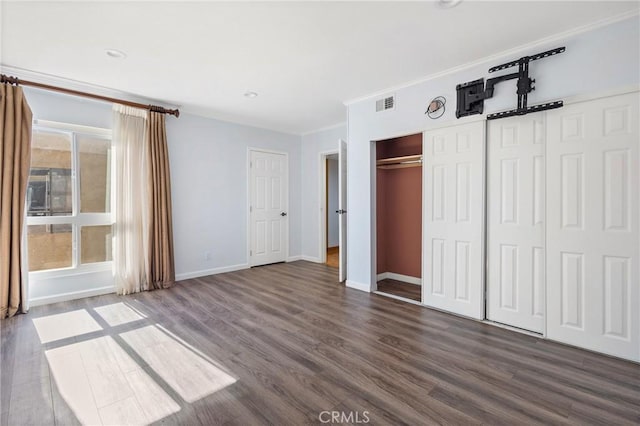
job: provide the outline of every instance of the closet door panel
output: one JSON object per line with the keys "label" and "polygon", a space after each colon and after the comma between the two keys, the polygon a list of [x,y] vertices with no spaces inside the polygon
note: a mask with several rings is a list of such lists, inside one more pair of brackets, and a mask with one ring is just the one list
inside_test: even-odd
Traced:
{"label": "closet door panel", "polygon": [[423,259],[424,282],[423,291],[423,303],[435,308],[479,319],[484,319],[483,263],[484,183],[484,122],[475,122],[426,132],[423,137],[424,196]]}
{"label": "closet door panel", "polygon": [[639,99],[638,92],[569,105],[547,113],[547,308],[547,334],[549,338],[570,344],[636,361],[640,360],[640,277],[639,273],[640,249],[640,212],[638,202],[640,197],[638,109]]}
{"label": "closet door panel", "polygon": [[544,332],[544,233],[544,114],[533,114],[525,116],[488,121],[487,176],[487,257],[487,319],[538,333]]}

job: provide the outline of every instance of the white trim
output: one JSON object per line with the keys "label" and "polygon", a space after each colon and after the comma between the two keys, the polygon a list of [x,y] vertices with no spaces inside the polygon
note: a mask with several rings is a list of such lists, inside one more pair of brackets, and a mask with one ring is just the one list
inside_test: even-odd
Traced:
{"label": "white trim", "polygon": [[266,153],[275,154],[287,155],[287,157],[289,153],[288,151],[284,151],[274,150],[262,148],[252,147],[251,147],[246,148],[250,151],[254,151]]}
{"label": "white trim", "polygon": [[[290,198],[290,173],[289,152],[285,151],[280,151],[254,147],[247,147],[247,160],[246,164],[247,176],[247,189],[246,200],[247,226],[246,230],[247,240],[247,248],[246,252],[247,258],[247,263],[250,267],[255,266],[252,264],[251,247],[251,184],[251,152],[260,152],[285,156],[286,166],[286,185],[287,215],[291,209]],[[286,225],[286,239],[285,237],[286,245],[285,261],[289,258],[290,242],[290,216],[287,216]]]}
{"label": "white trim", "polygon": [[176,274],[176,281],[180,281],[189,279],[218,274],[242,270],[249,268],[249,264],[245,263],[246,264],[240,264],[228,266],[196,271],[185,273]]}
{"label": "white trim", "polygon": [[380,291],[374,291],[373,293],[377,295],[409,303],[419,306],[424,307],[424,306],[421,302],[417,301],[407,298]]}
{"label": "white trim", "polygon": [[390,279],[407,283],[420,286],[422,285],[422,279],[418,277],[414,277],[406,275],[399,274],[391,272],[385,272],[376,275],[377,281],[380,281],[386,279]]}
{"label": "white trim", "polygon": [[[87,135],[107,141],[113,150],[113,144],[110,129],[87,126],[83,126],[60,122],[41,120],[33,120],[33,130],[49,133],[67,135],[70,139],[72,195],[72,211],[70,215],[60,216],[26,216],[25,229],[29,226],[42,225],[70,224],[72,229],[71,265],[66,267],[28,272],[29,281],[31,288],[29,294],[34,293],[33,289],[38,288],[37,294],[60,291],[57,285],[52,284],[56,280],[63,280],[68,284],[72,280],[87,278],[91,281],[92,277],[87,276],[98,274],[103,278],[103,274],[113,275],[113,261],[108,261],[82,264],[81,259],[82,250],[81,243],[81,229],[85,226],[111,226],[115,223],[114,219],[115,175],[111,173],[112,180],[110,184],[110,211],[101,213],[81,213],[80,208],[80,156],[77,135]],[[92,296],[98,290],[90,288],[83,284],[81,289],[65,293],[55,293],[37,297],[33,299],[35,305]],[[113,170],[114,164],[113,155],[109,159],[109,170]]]}
{"label": "white trim", "polygon": [[31,307],[66,301],[114,293],[116,292],[115,286],[106,286],[101,288],[58,294],[51,296],[47,296],[35,298],[29,300]]}
{"label": "white trim", "polygon": [[247,148],[246,169],[246,183],[247,181],[246,190],[246,243],[246,258],[248,267],[251,267],[251,200],[251,148],[249,147]]}
{"label": "white trim", "polygon": [[74,132],[84,134],[98,135],[111,139],[112,135],[112,129],[66,123],[46,120],[38,119],[33,119],[33,126],[38,127],[43,127],[47,129],[55,129],[65,131],[65,133]]}
{"label": "white trim", "polygon": [[371,292],[371,286],[368,284],[361,283],[351,280],[347,279],[346,282],[346,287],[362,291],[369,293]]}
{"label": "white trim", "polygon": [[[421,277],[424,277],[427,272],[426,263],[426,246],[428,234],[428,231],[424,225],[426,220],[427,204],[426,195],[427,191],[425,183],[426,167],[422,167],[421,182],[421,195],[422,199],[421,206],[421,247]],[[425,148],[426,144],[425,132],[422,132],[422,137],[421,147],[423,160],[427,154]],[[421,303],[425,304],[427,295],[426,294],[425,286],[421,284]]]}
{"label": "white trim", "polygon": [[484,57],[481,59],[465,63],[415,80],[374,92],[370,94],[344,101],[343,104],[349,106],[359,102],[382,96],[389,93],[394,92],[432,80],[469,69],[493,61],[498,60],[506,56],[519,54],[524,50],[530,49],[562,40],[621,21],[637,16],[640,12],[637,10],[632,10],[620,14],[584,25],[527,43]]}
{"label": "white trim", "polygon": [[[377,188],[377,166],[376,161],[377,143],[381,141],[420,134],[422,139],[422,145],[421,149],[423,156],[426,155],[424,135],[425,130],[421,129],[420,130],[403,134],[399,136],[394,135],[389,137],[370,141],[370,188],[371,202],[370,206],[371,214],[371,258],[372,276],[376,278],[376,289],[377,287],[377,282],[385,278],[378,278],[384,274],[385,277],[422,286],[421,295],[421,303],[424,303],[425,298],[424,289],[421,278],[413,277],[386,272],[386,273],[377,274]],[[425,247],[426,231],[424,225],[426,208],[425,185],[423,184],[425,177],[425,168],[422,166],[421,178],[422,196],[421,211],[422,230],[421,241],[421,275],[424,276],[425,272]],[[454,122],[441,123],[429,130],[438,129],[485,120],[484,116],[468,116]],[[393,274],[397,278],[392,278],[389,274]]]}
{"label": "white trim", "polygon": [[308,136],[312,134],[323,132],[331,130],[342,127],[345,127],[349,124],[345,121],[336,124],[323,127],[314,130],[301,133],[300,136],[305,137],[303,136]]}
{"label": "white trim", "polygon": [[300,255],[301,259],[302,260],[315,263],[325,263],[325,261],[323,261],[320,258],[311,256],[303,255],[301,257]]}
{"label": "white trim", "polygon": [[[125,92],[115,89],[93,84],[26,69],[3,64],[0,63],[0,68],[3,74],[13,75],[20,79],[28,80],[44,84],[59,86],[68,89],[86,92],[93,94],[125,100],[145,104],[164,104],[168,108],[182,108],[182,106],[165,100],[146,97]],[[105,103],[112,103],[104,100],[90,99],[94,102]],[[55,92],[62,96],[75,96],[66,94]],[[43,89],[34,88],[38,91]]]}
{"label": "white trim", "polygon": [[292,262],[303,260],[303,256],[301,255],[294,255],[296,256],[291,256],[286,259],[286,261],[287,263]]}
{"label": "white trim", "polygon": [[69,278],[77,276],[80,276],[102,272],[113,272],[113,261],[105,261],[103,262],[80,264],[76,267],[71,266],[62,268],[41,270],[29,272],[30,280],[41,281],[49,279],[64,278]]}
{"label": "white trim", "polygon": [[328,212],[325,211],[328,209],[327,200],[327,193],[326,189],[327,175],[326,161],[328,156],[339,153],[338,148],[333,150],[323,151],[319,153],[319,168],[320,172],[319,189],[319,233],[320,231],[319,240],[319,263],[326,263],[326,255],[328,243],[326,238],[327,236],[327,224],[326,219]]}

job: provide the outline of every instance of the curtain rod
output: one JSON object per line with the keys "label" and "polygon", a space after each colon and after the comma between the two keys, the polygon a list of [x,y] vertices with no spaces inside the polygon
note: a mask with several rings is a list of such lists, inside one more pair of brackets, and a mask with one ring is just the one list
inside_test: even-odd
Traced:
{"label": "curtain rod", "polygon": [[179,109],[166,109],[160,106],[149,105],[113,98],[65,88],[19,79],[15,77],[0,74],[0,83],[3,83],[17,85],[30,86],[43,89],[72,95],[100,100],[148,110],[155,112],[173,115],[178,118],[180,114]]}

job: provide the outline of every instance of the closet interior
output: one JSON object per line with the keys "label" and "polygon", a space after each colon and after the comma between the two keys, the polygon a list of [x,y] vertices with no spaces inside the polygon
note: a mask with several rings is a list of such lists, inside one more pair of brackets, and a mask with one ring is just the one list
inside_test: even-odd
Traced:
{"label": "closet interior", "polygon": [[376,143],[376,176],[377,292],[419,302],[422,298],[422,133],[381,141]]}

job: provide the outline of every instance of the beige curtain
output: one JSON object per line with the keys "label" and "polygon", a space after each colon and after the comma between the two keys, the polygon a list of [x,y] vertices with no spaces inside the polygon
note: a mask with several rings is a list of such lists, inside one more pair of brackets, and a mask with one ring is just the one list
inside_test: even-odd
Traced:
{"label": "beige curtain", "polygon": [[150,284],[152,288],[167,288],[175,281],[172,221],[172,212],[170,175],[164,114],[153,111],[149,113],[148,128],[149,148],[148,152],[149,158],[148,164],[149,170],[148,178],[150,217],[149,240]]}
{"label": "beige curtain", "polygon": [[114,261],[115,283],[118,294],[129,294],[149,289],[149,242],[148,165],[147,127],[148,111],[120,105],[113,105],[113,141],[116,159],[116,195],[114,237]]}
{"label": "beige curtain", "polygon": [[19,311],[26,310],[26,293],[23,283],[23,276],[28,272],[23,270],[22,253],[22,238],[25,210],[25,199],[30,167],[32,113],[21,88],[5,84],[0,84],[0,239],[0,318],[13,316]]}

